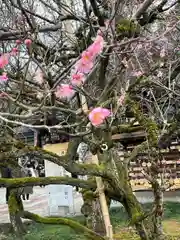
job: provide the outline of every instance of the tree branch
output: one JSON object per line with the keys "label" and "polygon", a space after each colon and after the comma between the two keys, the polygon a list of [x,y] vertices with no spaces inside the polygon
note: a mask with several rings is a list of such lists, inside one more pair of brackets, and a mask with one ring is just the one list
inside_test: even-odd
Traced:
{"label": "tree branch", "polygon": [[142,126],[133,126],[129,124],[120,124],[122,125],[113,126],[111,129],[112,134],[123,133],[129,133],[136,132],[144,130]]}
{"label": "tree branch", "polygon": [[[60,29],[61,29],[62,25],[61,21],[62,22],[63,21],[69,20],[73,20],[80,21],[80,19],[81,18],[70,15],[65,15],[67,16],[62,16],[60,19],[60,21],[61,22],[53,26],[51,25],[40,28],[39,29],[39,33],[50,32],[55,32]],[[25,33],[26,32],[18,31],[13,31],[9,32],[1,32],[0,35],[0,40],[10,40],[8,39],[14,37],[16,39],[20,37],[20,36],[22,37]],[[32,32],[32,29],[27,29],[26,33],[28,32]]]}
{"label": "tree branch", "polygon": [[0,187],[9,187],[13,188],[29,186],[49,185],[52,184],[61,184],[65,185],[76,186],[81,188],[90,189],[96,189],[96,184],[91,181],[87,180],[75,179],[76,178],[66,177],[45,177],[41,178],[31,177],[28,177],[24,178],[16,178],[10,179],[4,178],[0,178]]}
{"label": "tree branch", "polygon": [[141,5],[137,11],[133,16],[133,19],[139,19],[141,16],[149,7],[154,1],[155,0],[145,0]]}
{"label": "tree branch", "polygon": [[91,230],[89,229],[77,222],[66,218],[48,218],[42,217],[36,214],[26,211],[25,211],[21,213],[22,218],[23,218],[32,220],[39,223],[47,224],[51,224],[66,225],[72,228],[77,232],[81,233],[89,239],[92,240],[105,240],[105,238],[97,234]]}
{"label": "tree branch", "polygon": [[98,19],[98,22],[100,26],[105,26],[104,21],[104,19],[102,15],[99,10],[96,0],[90,0],[91,6],[95,15]]}
{"label": "tree branch", "polygon": [[[12,138],[10,138],[12,142],[8,142],[8,148],[11,144],[13,151],[11,151],[11,161],[14,156],[15,160],[19,156],[30,153],[37,157],[38,158],[43,158],[43,160],[47,160],[65,168],[68,172],[79,175],[83,176],[87,175],[94,176],[99,176],[107,178],[111,178],[110,177],[105,169],[105,167],[96,165],[97,164],[83,164],[73,163],[69,160],[67,155],[63,156],[60,156],[56,154],[41,148],[31,146]],[[1,146],[5,146],[7,143],[5,140],[3,144],[3,142],[1,142]],[[76,154],[73,156],[76,157]],[[15,148],[17,149],[15,152]]]}

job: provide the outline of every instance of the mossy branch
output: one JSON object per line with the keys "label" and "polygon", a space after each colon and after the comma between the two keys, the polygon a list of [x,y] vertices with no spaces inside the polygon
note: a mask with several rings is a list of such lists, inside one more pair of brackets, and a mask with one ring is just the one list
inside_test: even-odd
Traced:
{"label": "mossy branch", "polygon": [[[84,189],[91,190],[96,190],[97,187],[95,182],[92,178],[92,180],[87,180],[77,179],[69,177],[47,177],[41,178],[27,177],[25,178],[16,178],[10,179],[4,178],[0,178],[0,187],[6,187],[17,188],[27,186],[37,186],[42,185],[59,184],[75,186],[77,186]],[[118,194],[112,190],[113,189],[107,187],[105,190],[107,195],[111,197],[113,199],[117,201],[120,198],[116,195]]]}
{"label": "mossy branch", "polygon": [[128,163],[132,161],[136,158],[138,154],[143,152],[144,150],[148,148],[148,142],[146,141],[142,143],[135,147],[131,153],[131,154],[130,156],[127,160]]}
{"label": "mossy branch", "polygon": [[15,189],[11,189],[10,194],[8,201],[8,207],[9,213],[14,215],[18,214],[19,211],[23,211],[24,209],[23,210],[23,205],[21,200],[18,196],[18,194]]}
{"label": "mossy branch", "polygon": [[0,178],[0,186],[3,187],[9,187],[14,188],[28,186],[51,185],[49,184],[62,184],[66,185],[77,186],[82,188],[91,189],[96,189],[96,184],[93,182],[89,180],[85,180],[77,179],[69,177],[47,177],[41,178],[31,177],[27,177],[25,178],[16,178],[10,179],[4,178]]}
{"label": "mossy branch", "polygon": [[122,125],[114,126],[111,128],[112,134],[123,133],[130,133],[140,131],[144,130],[143,129],[143,127],[141,126],[133,126],[129,124],[120,124]]}
{"label": "mossy branch", "polygon": [[134,101],[129,98],[128,100],[127,98],[127,102],[131,108],[134,115],[134,116],[141,126],[143,127],[147,134],[147,138],[151,146],[157,146],[158,134],[158,128],[156,122],[144,115],[141,111],[138,103]]}
{"label": "mossy branch", "polygon": [[97,234],[91,230],[87,228],[79,223],[70,219],[64,218],[54,218],[42,217],[36,214],[27,211],[23,211],[25,212],[22,212],[22,218],[29,219],[39,223],[47,224],[51,224],[66,225],[70,227],[76,231],[76,232],[81,233],[88,239],[93,240],[105,240],[105,238]]}
{"label": "mossy branch", "polygon": [[[25,154],[32,153],[41,160],[41,157],[44,161],[44,159],[54,163],[65,168],[68,172],[83,176],[83,175],[98,176],[104,177],[108,178],[107,173],[105,169],[105,167],[96,165],[97,164],[79,164],[74,162],[68,160],[68,155],[63,156],[59,156],[59,155],[49,151],[43,149],[38,147],[34,147],[21,142],[14,139],[11,143],[13,149],[15,148],[19,150],[17,151],[11,151],[11,160],[12,162],[12,158],[17,159],[17,157],[22,155]],[[5,146],[6,142],[4,142]],[[68,149],[69,153],[70,149]]]}

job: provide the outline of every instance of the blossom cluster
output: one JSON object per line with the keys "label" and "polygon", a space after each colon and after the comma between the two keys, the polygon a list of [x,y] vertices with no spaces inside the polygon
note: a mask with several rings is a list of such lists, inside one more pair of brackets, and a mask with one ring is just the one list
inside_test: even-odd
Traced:
{"label": "blossom cluster", "polygon": [[[85,76],[91,71],[94,65],[94,62],[97,56],[102,52],[104,44],[104,40],[102,36],[100,31],[98,31],[97,35],[94,41],[86,50],[82,52],[80,59],[75,64],[70,77],[71,84],[62,84],[58,86],[55,93],[57,98],[71,98],[74,94],[73,86],[78,86],[78,87],[82,86],[85,80]],[[97,126],[101,124],[102,124],[106,117],[108,117],[111,113],[108,109],[97,107],[92,110],[89,114],[89,120],[91,121],[92,125]]]}
{"label": "blossom cluster", "polygon": [[[0,69],[2,69],[8,64],[9,60],[10,57],[13,56],[17,55],[18,51],[18,48],[16,47],[21,44],[21,42],[18,38],[18,40],[16,40],[16,44],[17,46],[15,47],[12,48],[10,52],[3,54],[0,56]],[[7,75],[4,71],[0,77],[0,82],[7,81],[8,79]],[[27,47],[29,47],[31,45],[31,41],[30,39],[26,39],[25,38],[24,43],[26,46]]]}
{"label": "blossom cluster", "polygon": [[92,70],[94,63],[94,61],[96,58],[101,52],[103,48],[104,44],[104,40],[101,34],[99,33],[98,33],[94,41],[86,50],[82,52],[80,59],[76,62],[73,69],[72,70],[70,78],[70,84],[62,84],[59,86],[57,88],[55,93],[57,98],[71,98],[74,94],[73,86],[76,86],[81,87],[85,80],[85,76]]}
{"label": "blossom cluster", "polygon": [[[79,60],[76,62],[72,70],[70,78],[70,84],[62,84],[58,86],[57,86],[55,94],[57,98],[70,98],[74,95],[74,91],[73,87],[81,87],[83,84],[85,80],[86,75],[89,74],[92,69],[94,65],[94,62],[97,56],[102,52],[104,45],[104,40],[102,36],[101,31],[98,31],[97,35],[93,43],[84,51],[82,53]],[[91,121],[92,125],[97,126],[103,123],[103,122],[111,113],[108,109],[100,107],[96,107],[90,112],[88,116],[90,121]],[[22,43],[19,39],[15,41],[17,46],[13,48],[12,49],[9,53],[4,54],[0,56],[0,68],[2,69],[8,64],[10,56],[14,56],[18,54],[18,48],[16,47]],[[39,84],[43,84],[43,75],[41,71],[40,71],[36,74],[35,79]],[[8,80],[7,75],[4,71],[0,77],[0,81],[6,81]],[[25,44],[28,49],[32,43],[30,39],[25,39],[24,44]]]}

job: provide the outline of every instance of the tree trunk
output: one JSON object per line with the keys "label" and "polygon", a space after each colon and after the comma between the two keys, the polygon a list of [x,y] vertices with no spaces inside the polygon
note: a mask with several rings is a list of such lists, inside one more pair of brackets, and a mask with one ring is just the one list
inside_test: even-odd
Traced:
{"label": "tree trunk", "polygon": [[138,234],[142,240],[150,240],[150,230],[148,224],[146,227],[143,221],[139,221],[138,219],[140,219],[143,215],[143,211],[141,206],[134,195],[131,189],[129,188],[127,192],[126,190],[124,197],[122,201],[122,203],[126,210],[131,222],[130,223],[135,226],[136,229]]}
{"label": "tree trunk", "polygon": [[[133,193],[133,191],[129,181],[128,172],[128,162],[124,160],[119,161],[119,155],[115,152],[118,152],[118,149],[114,148],[113,153],[111,159],[111,164],[112,164],[109,168],[113,169],[114,177],[115,175],[115,180],[111,182],[112,186],[116,186],[116,192],[119,193],[119,202],[124,206],[130,220],[131,225],[135,226],[137,232],[141,239],[142,240],[158,240],[163,239],[161,224],[162,216],[162,196],[158,187],[159,185],[155,186],[151,186],[156,190],[155,197],[155,204],[157,207],[157,211],[156,211],[159,215],[152,216],[155,211],[147,213],[143,210],[141,205],[138,201],[136,197]],[[124,154],[122,151],[122,157]]]}
{"label": "tree trunk", "polygon": [[164,236],[162,230],[162,202],[162,195],[159,191],[156,199],[156,203],[158,200],[158,204],[156,205],[157,209],[157,214],[150,215],[146,217],[141,205],[138,201],[136,197],[133,193],[132,189],[129,185],[126,189],[122,202],[121,202],[125,208],[127,212],[131,222],[130,223],[135,226],[137,232],[141,239],[142,240],[160,240],[164,239]]}
{"label": "tree trunk", "polygon": [[94,193],[92,191],[84,190],[82,192],[84,203],[81,209],[82,214],[85,216],[85,225],[89,228],[91,229],[98,234],[102,235],[100,236],[104,236],[106,235],[106,231],[100,206],[99,199],[95,197]]}
{"label": "tree trunk", "polygon": [[17,190],[13,190],[11,189],[9,198],[8,202],[8,206],[10,221],[12,225],[13,230],[16,235],[19,239],[21,239],[23,234],[25,233],[25,229],[21,219],[21,213],[23,210],[23,205],[20,197],[17,192]]}
{"label": "tree trunk", "polygon": [[163,209],[163,192],[159,183],[157,181],[152,185],[154,196],[154,204],[155,212],[153,217],[154,233],[154,239],[160,240],[164,239],[164,235],[162,227],[162,223]]}
{"label": "tree trunk", "polygon": [[96,200],[95,198],[93,202],[92,200],[92,230],[97,233],[98,233],[102,236],[105,236],[106,234],[106,230],[105,225],[103,220],[103,216],[102,214],[100,202],[98,198],[96,198]]}

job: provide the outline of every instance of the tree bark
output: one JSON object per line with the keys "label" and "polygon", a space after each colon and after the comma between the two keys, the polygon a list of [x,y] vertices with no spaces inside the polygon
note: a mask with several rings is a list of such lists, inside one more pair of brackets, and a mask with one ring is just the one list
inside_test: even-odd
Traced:
{"label": "tree bark", "polygon": [[82,193],[83,199],[84,201],[81,211],[85,218],[85,225],[89,228],[91,229],[98,234],[102,235],[100,236],[104,236],[106,235],[106,231],[103,218],[101,209],[99,199],[95,196],[93,191],[83,190]]}
{"label": "tree bark", "polygon": [[103,218],[103,215],[101,210],[101,206],[100,202],[98,198],[97,198],[93,201],[92,202],[92,227],[93,231],[94,231],[102,236],[105,236],[106,234],[106,230]]}
{"label": "tree bark", "polygon": [[21,217],[21,213],[23,210],[23,205],[20,196],[16,190],[11,189],[9,198],[8,202],[8,206],[10,221],[12,225],[13,230],[16,235],[20,240],[25,232],[25,228],[22,222]]}
{"label": "tree bark", "polygon": [[162,227],[162,223],[163,209],[163,192],[161,187],[157,180],[156,180],[154,184],[152,184],[153,191],[154,195],[154,203],[155,213],[153,217],[154,233],[154,239],[160,240],[164,239],[164,235]]}
{"label": "tree bark", "polygon": [[162,192],[158,186],[156,190],[155,201],[155,211],[149,212],[147,215],[142,208],[141,204],[138,201],[136,197],[133,193],[131,186],[127,186],[125,193],[121,202],[125,208],[128,214],[130,221],[131,224],[135,226],[137,232],[141,239],[142,240],[163,240],[164,238],[163,232],[162,229],[162,221],[163,203]]}
{"label": "tree bark", "polygon": [[137,200],[131,188],[129,187],[125,193],[121,203],[122,203],[127,212],[128,215],[130,220],[130,223],[135,226],[137,232],[141,239],[142,240],[150,240],[151,238],[151,232],[150,225],[149,225],[143,221],[139,221],[143,215],[144,214],[143,210],[141,206]]}
{"label": "tree bark", "polygon": [[155,237],[154,230],[154,225],[152,219],[152,214],[151,212],[147,213],[146,214],[141,205],[138,201],[136,197],[133,193],[133,191],[129,181],[128,172],[128,166],[126,160],[120,161],[119,162],[119,157],[116,153],[117,151],[118,150],[114,149],[111,159],[111,167],[109,166],[110,169],[113,169],[113,173],[115,177],[115,179],[110,183],[113,188],[114,185],[114,188],[117,193],[119,192],[119,201],[124,207],[128,215],[130,222],[130,224],[134,226],[135,227],[137,232],[141,239],[142,240],[157,240],[153,237]]}

